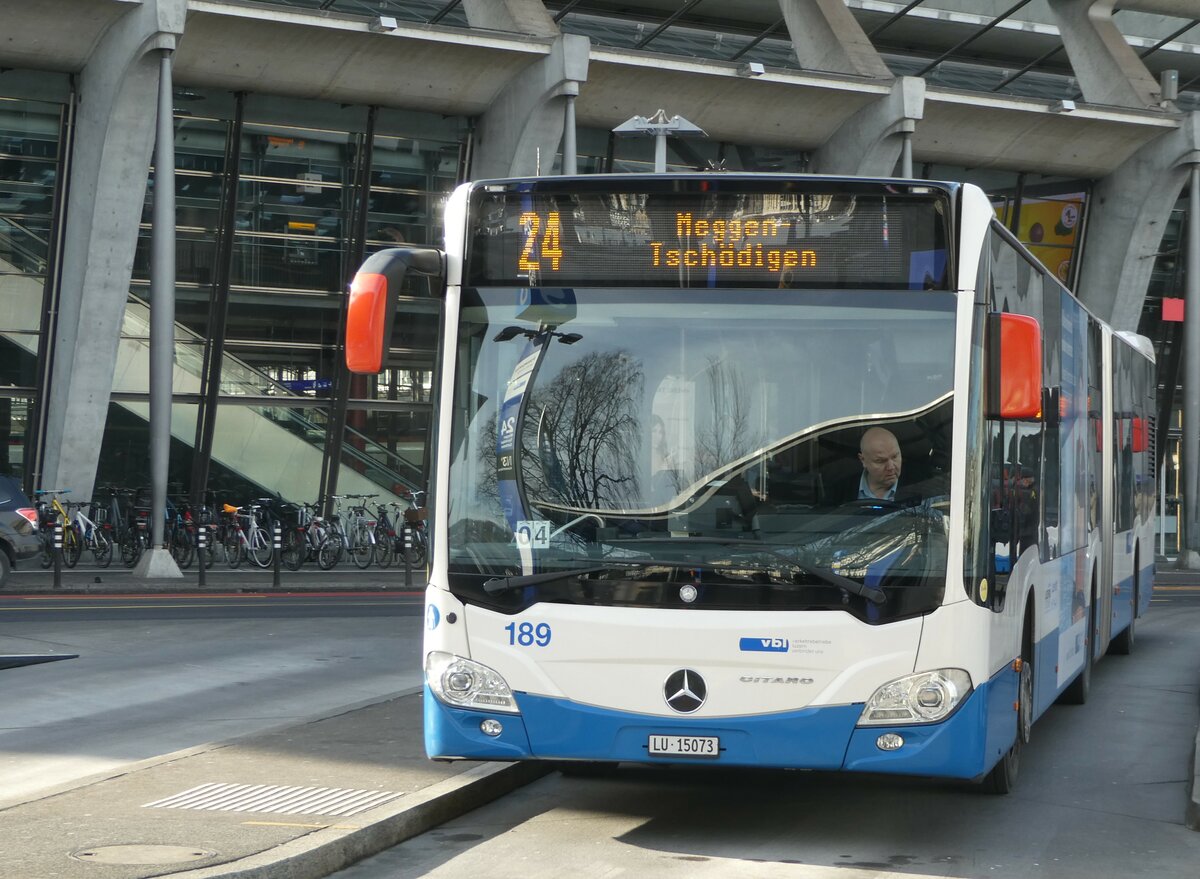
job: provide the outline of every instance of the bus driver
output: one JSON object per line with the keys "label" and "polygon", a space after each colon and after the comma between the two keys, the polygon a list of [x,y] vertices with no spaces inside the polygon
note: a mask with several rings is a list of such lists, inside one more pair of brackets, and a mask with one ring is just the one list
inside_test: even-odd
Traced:
{"label": "bus driver", "polygon": [[858,457],[863,466],[863,472],[859,481],[858,499],[878,499],[895,501],[898,482],[902,466],[902,456],[897,439],[891,431],[881,427],[870,427],[863,435],[860,441],[860,452]]}

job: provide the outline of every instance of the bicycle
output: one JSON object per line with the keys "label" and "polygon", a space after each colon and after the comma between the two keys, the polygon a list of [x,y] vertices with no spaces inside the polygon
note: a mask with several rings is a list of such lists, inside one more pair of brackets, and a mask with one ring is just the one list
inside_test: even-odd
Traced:
{"label": "bicycle", "polygon": [[296,521],[284,530],[281,562],[290,570],[299,570],[302,565],[311,558],[316,558],[322,543],[329,532],[329,527],[324,518],[318,515],[319,504],[302,503],[297,509]]}
{"label": "bicycle", "polygon": [[408,498],[411,506],[403,511],[404,529],[407,533],[408,540],[406,545],[403,536],[398,545],[398,552],[406,554],[408,564],[413,567],[421,567],[425,565],[428,553],[428,538],[426,525],[428,513],[425,503],[426,492],[422,490],[409,492]]}
{"label": "bicycle", "polygon": [[107,568],[111,563],[113,552],[113,544],[110,536],[111,526],[102,521],[105,510],[93,500],[89,505],[97,521],[91,519],[83,513],[83,504],[67,504],[72,518],[71,527],[76,536],[80,552],[87,548],[92,554],[94,561],[98,567]]}
{"label": "bicycle", "polygon": [[[274,549],[271,534],[261,523],[258,511],[262,508],[262,504],[253,502],[244,506],[223,505],[223,512],[226,518],[222,532],[222,545],[225,551],[226,561],[230,568],[237,568],[243,558],[249,558],[256,566],[264,568],[270,566]],[[244,529],[242,523],[243,519],[246,524]]]}
{"label": "bicycle", "polygon": [[[60,501],[60,496],[70,493],[70,489],[57,489],[51,490],[39,489],[34,491],[35,497],[35,505],[38,509],[42,546],[40,561],[41,567],[48,568],[52,566],[56,549],[54,542],[55,526],[62,526],[62,560],[65,567],[72,568],[78,563],[82,550],[82,543],[71,523],[70,514]],[[48,501],[43,499],[49,497]]]}
{"label": "bicycle", "polygon": [[369,519],[365,503],[350,506],[351,518],[348,529],[338,512],[341,500],[353,498],[366,501],[378,495],[331,496],[334,503],[334,513],[329,520],[330,532],[321,545],[318,552],[318,565],[325,570],[330,570],[340,561],[342,554],[348,552],[357,567],[364,569],[370,566],[375,556],[376,545],[375,536],[376,522]]}
{"label": "bicycle", "polygon": [[377,547],[375,536],[377,523],[369,518],[369,513],[366,503],[378,495],[350,495],[346,497],[358,499],[361,503],[351,506],[350,511],[352,518],[351,528],[348,534],[350,554],[355,565],[362,570],[368,568],[375,559]]}
{"label": "bicycle", "polygon": [[[375,563],[385,569],[390,566],[398,551],[396,543],[397,534],[394,522],[388,514],[386,503],[378,504],[374,534],[376,548],[375,557]],[[393,503],[392,506],[397,507],[397,517],[400,521],[399,505]]]}

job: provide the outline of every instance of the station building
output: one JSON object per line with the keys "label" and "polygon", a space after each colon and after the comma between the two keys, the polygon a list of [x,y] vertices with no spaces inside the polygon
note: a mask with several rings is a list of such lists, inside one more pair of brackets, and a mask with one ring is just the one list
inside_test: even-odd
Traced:
{"label": "station building", "polygon": [[[428,290],[414,284],[390,345],[397,366],[367,380],[340,373],[339,324],[347,284],[363,255],[398,242],[438,244],[443,199],[462,180],[515,175],[651,170],[652,139],[615,136],[613,129],[635,116],[680,115],[704,133],[668,141],[668,168],[913,176],[976,182],[990,194],[1002,219],[1100,318],[1154,338],[1159,353],[1161,552],[1174,554],[1179,449],[1178,395],[1188,177],[1200,163],[1200,0],[1054,0],[259,0],[0,0],[0,467],[33,487],[69,487],[79,499],[105,484],[148,483],[148,340],[156,95],[167,77],[173,98],[176,214],[175,333],[170,482],[243,498],[263,493],[313,501],[335,477],[342,491],[398,492],[424,482],[430,435],[438,305]],[[334,428],[338,394],[347,399],[346,431]]]}

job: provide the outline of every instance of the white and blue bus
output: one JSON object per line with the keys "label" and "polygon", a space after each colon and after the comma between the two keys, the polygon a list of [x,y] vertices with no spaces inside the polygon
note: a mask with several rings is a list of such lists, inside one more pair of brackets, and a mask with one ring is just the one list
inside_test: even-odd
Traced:
{"label": "white and blue bus", "polygon": [[[398,292],[407,271],[431,275],[443,301],[425,636],[425,743],[431,759],[560,761],[567,768],[619,763],[786,767],[973,779],[1000,793],[1011,789],[1033,722],[1056,701],[1083,702],[1096,659],[1133,648],[1135,619],[1149,607],[1153,582],[1153,351],[1147,339],[1113,330],[1089,313],[999,222],[985,193],[973,185],[922,181],[719,173],[486,180],[458,187],[445,206],[445,248],[392,249],[370,256],[351,286],[346,355],[352,371],[369,374],[387,366]],[[884,479],[872,480],[864,461],[867,435],[894,447]]]}

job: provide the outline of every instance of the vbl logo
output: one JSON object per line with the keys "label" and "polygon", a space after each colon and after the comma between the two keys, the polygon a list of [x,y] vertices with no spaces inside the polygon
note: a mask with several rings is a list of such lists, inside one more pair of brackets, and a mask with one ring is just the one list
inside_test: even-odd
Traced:
{"label": "vbl logo", "polygon": [[787,638],[771,637],[769,638],[740,638],[740,650],[744,652],[789,652],[789,642]]}

